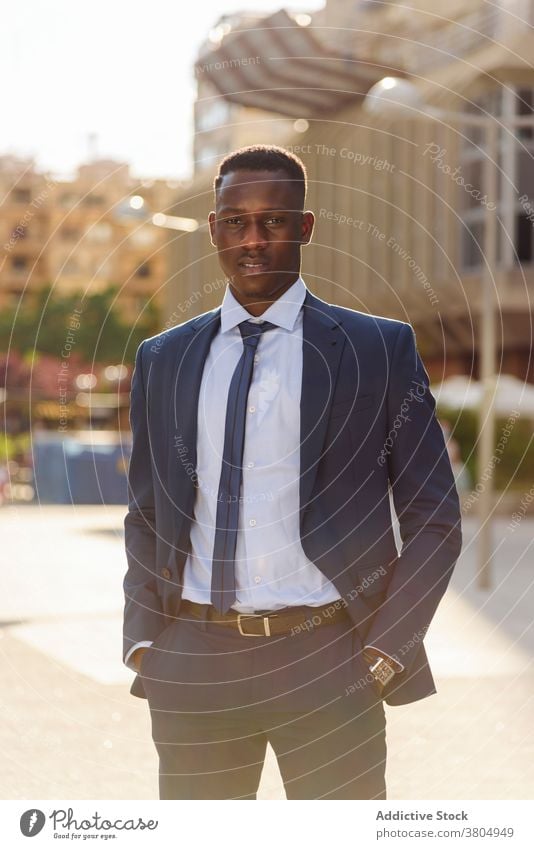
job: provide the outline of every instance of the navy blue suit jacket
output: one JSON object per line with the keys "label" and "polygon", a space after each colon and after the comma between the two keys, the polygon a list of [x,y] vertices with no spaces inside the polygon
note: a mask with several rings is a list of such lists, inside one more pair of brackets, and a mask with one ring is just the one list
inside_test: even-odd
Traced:
{"label": "navy blue suit jacket", "polygon": [[[422,640],[448,583],[461,548],[460,510],[451,468],[424,367],[417,352],[413,330],[409,324],[330,305],[308,292],[303,305],[303,366],[301,410],[300,534],[305,554],[338,589],[363,642],[380,648],[405,666],[382,694],[389,704],[408,703],[436,692]],[[128,567],[125,578],[124,653],[137,641],[154,640],[178,613],[194,503],[198,396],[204,363],[213,337],[221,323],[219,307],[143,342],[138,349],[132,383],[130,420],[134,439],[128,477],[129,506],[124,524]],[[403,548],[398,555],[391,519],[389,486],[399,521]],[[134,695],[145,696],[139,675],[130,689]]]}

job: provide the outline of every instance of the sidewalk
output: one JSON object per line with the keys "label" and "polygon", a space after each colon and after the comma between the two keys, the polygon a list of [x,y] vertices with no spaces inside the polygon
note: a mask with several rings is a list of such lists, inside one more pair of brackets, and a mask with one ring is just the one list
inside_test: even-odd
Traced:
{"label": "sidewalk", "polygon": [[[5,799],[157,799],[157,760],[150,734],[150,720],[146,702],[129,696],[128,688],[133,674],[121,664],[122,579],[125,567],[122,536],[123,507],[7,507],[0,510],[0,528],[5,556],[0,597],[0,743],[4,756],[0,795]],[[475,547],[473,519],[465,521],[465,547],[450,588],[425,640],[437,684],[438,694],[411,705],[387,709],[388,789],[390,799],[532,799],[534,791],[534,733],[532,722],[534,631],[532,624],[534,600],[531,548],[534,537],[534,521],[526,519],[512,533],[505,518],[497,520],[494,590],[485,594],[474,586]],[[260,798],[284,798],[277,766],[271,753],[264,769]]]}

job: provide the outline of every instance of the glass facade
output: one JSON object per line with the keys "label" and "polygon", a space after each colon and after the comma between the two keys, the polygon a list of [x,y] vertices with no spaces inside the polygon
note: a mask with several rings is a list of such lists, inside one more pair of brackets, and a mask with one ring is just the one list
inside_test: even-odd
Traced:
{"label": "glass facade", "polygon": [[496,203],[499,221],[498,230],[497,260],[501,269],[509,269],[522,263],[532,263],[534,252],[534,126],[513,128],[513,118],[534,115],[534,88],[503,85],[498,89],[488,92],[469,105],[466,113],[498,119],[500,123],[497,161],[498,175],[498,198],[488,198],[484,190],[483,175],[486,152],[485,129],[476,127],[462,129],[463,138],[460,148],[460,166],[466,185],[462,194],[460,231],[461,261],[463,269],[477,269],[483,262],[484,217],[488,203]]}

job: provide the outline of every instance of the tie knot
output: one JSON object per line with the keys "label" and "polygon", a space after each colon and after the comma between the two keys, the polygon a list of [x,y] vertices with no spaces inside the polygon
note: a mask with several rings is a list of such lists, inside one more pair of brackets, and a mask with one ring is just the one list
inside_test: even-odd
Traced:
{"label": "tie knot", "polygon": [[259,341],[261,334],[276,327],[277,326],[267,321],[263,321],[262,323],[257,323],[246,320],[239,324],[239,329],[242,335],[243,343],[251,346],[256,347]]}

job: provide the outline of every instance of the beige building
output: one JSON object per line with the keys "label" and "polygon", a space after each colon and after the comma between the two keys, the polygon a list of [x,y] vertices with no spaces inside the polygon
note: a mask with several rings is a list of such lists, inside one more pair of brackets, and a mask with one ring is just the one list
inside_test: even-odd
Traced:
{"label": "beige building", "polygon": [[0,306],[15,306],[22,295],[34,292],[40,287],[51,284],[58,293],[80,292],[93,293],[114,284],[120,287],[120,306],[126,319],[135,321],[147,301],[153,298],[160,304],[167,275],[166,247],[169,241],[169,231],[153,225],[152,218],[156,213],[167,213],[177,187],[162,180],[142,181],[132,178],[127,164],[102,159],[80,166],[74,180],[57,180],[36,170],[32,161],[4,155],[0,160],[0,191],[3,199],[0,239],[2,261],[0,265]]}
{"label": "beige building", "polygon": [[[511,0],[498,6],[475,0],[448,3],[446,17],[436,14],[435,3],[423,0],[411,4],[328,1],[324,10],[299,20],[282,11],[249,27],[227,28],[210,52],[202,51],[202,86],[212,86],[210,143],[213,152],[186,193],[175,198],[174,215],[194,218],[202,224],[195,232],[181,233],[172,246],[173,277],[166,288],[166,324],[175,324],[220,303],[224,282],[204,223],[212,205],[212,180],[218,161],[245,137],[235,133],[236,115],[256,110],[247,130],[247,142],[281,143],[304,159],[309,175],[308,207],[317,213],[314,243],[304,250],[303,272],[308,285],[321,297],[353,308],[407,320],[415,324],[419,346],[434,380],[451,373],[477,373],[479,316],[481,308],[483,258],[480,245],[486,204],[496,204],[500,221],[497,276],[499,369],[534,381],[534,367],[530,359],[534,258],[534,132],[528,127],[514,133],[508,120],[515,115],[531,115],[534,98],[532,0]],[[371,117],[362,109],[363,98],[374,82],[390,74],[411,79],[430,106],[498,118],[500,125],[498,198],[488,198],[481,183],[485,141],[480,134],[447,122]],[[288,132],[281,142],[279,133],[282,120]],[[204,143],[197,128],[196,151]]]}

